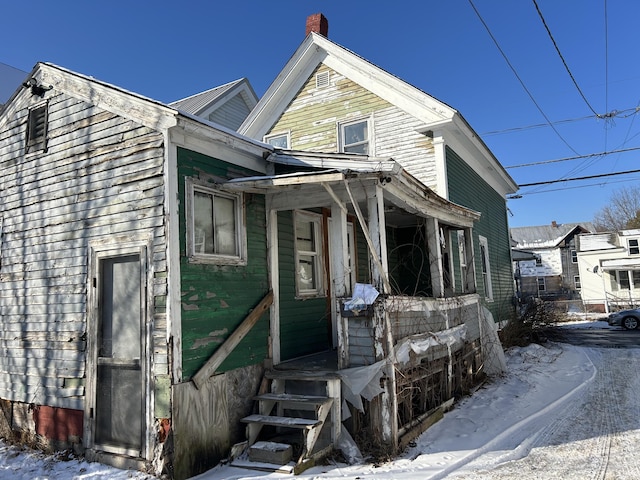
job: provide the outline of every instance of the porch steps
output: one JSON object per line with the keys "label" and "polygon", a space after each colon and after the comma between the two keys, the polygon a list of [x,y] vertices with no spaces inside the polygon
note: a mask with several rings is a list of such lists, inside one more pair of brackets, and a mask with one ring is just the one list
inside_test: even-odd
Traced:
{"label": "porch steps", "polygon": [[[265,471],[298,473],[314,465],[317,460],[329,454],[337,442],[340,431],[340,378],[333,372],[271,370],[264,373],[270,387],[270,392],[254,396],[258,413],[245,417],[241,421],[247,424],[246,430],[247,434],[246,453],[231,462],[233,466]],[[293,452],[294,460],[289,462],[290,452]],[[287,444],[292,448],[286,449]]]}

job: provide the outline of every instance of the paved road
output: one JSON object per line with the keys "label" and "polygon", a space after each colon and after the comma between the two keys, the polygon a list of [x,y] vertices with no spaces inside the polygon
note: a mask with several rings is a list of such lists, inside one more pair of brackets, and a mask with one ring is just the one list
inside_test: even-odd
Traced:
{"label": "paved road", "polygon": [[550,340],[582,346],[593,347],[618,348],[640,348],[640,330],[625,330],[621,328],[601,329],[583,329],[555,327],[548,330],[547,335]]}

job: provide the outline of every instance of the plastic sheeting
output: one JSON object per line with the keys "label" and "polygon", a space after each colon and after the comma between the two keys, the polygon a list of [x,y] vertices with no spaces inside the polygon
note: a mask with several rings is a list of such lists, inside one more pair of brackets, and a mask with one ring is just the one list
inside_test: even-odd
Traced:
{"label": "plastic sheeting", "polygon": [[384,370],[388,363],[387,359],[368,366],[356,367],[338,371],[342,381],[342,395],[343,399],[342,412],[342,421],[348,419],[351,415],[346,402],[348,402],[361,412],[364,412],[364,407],[362,401],[362,397],[370,401],[385,390],[380,387],[381,380],[384,375]]}
{"label": "plastic sheeting", "polygon": [[411,362],[412,353],[417,357],[421,357],[425,355],[430,348],[442,345],[452,346],[458,343],[463,343],[467,335],[467,328],[464,324],[456,327],[442,331],[410,336],[405,338],[399,342],[395,349],[396,359],[397,363],[405,365]]}
{"label": "plastic sheeting", "polygon": [[488,375],[499,375],[507,371],[505,355],[497,332],[498,326],[491,313],[486,307],[482,307],[480,318],[482,335],[481,338],[481,343],[483,347],[484,357],[484,372]]}

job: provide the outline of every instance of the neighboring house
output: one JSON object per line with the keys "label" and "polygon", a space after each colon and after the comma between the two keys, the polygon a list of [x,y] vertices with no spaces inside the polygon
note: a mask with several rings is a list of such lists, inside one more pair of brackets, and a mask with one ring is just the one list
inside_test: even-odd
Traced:
{"label": "neighboring house", "polygon": [[248,80],[243,78],[169,104],[180,111],[200,117],[217,124],[236,131],[257,103],[258,99]]}
{"label": "neighboring house", "polygon": [[[53,65],[39,63],[0,114],[0,324],[3,348],[0,352],[0,432],[84,452],[90,459],[186,478],[206,470],[229,455],[250,447],[249,460],[275,454],[282,444],[264,443],[284,428],[303,431],[301,438],[292,440],[295,472],[333,449],[345,427],[357,441],[391,453],[408,443],[460,395],[469,390],[497,359],[494,321],[513,318],[513,288],[505,198],[517,186],[457,112],[312,32],[297,53],[244,124],[258,126],[265,111],[275,124],[248,134],[288,149],[274,147],[197,116]],[[320,89],[318,108],[303,112],[299,132],[290,119],[306,91],[291,78]],[[326,153],[304,149],[304,140],[315,138]],[[360,106],[337,97],[346,88],[347,98],[365,100]],[[316,87],[316,69],[330,72]],[[286,132],[287,146],[269,134]]]}
{"label": "neighboring house", "polygon": [[578,235],[577,248],[578,264],[580,272],[582,299],[591,310],[601,312],[608,312],[628,308],[637,308],[640,304],[640,229]]}
{"label": "neighboring house", "polygon": [[578,268],[576,239],[576,235],[596,231],[591,223],[575,223],[559,224],[554,221],[549,225],[511,228],[515,277],[519,289],[518,294],[521,301],[525,301],[530,298],[540,298],[546,300],[564,300],[579,299],[581,290],[581,276]]}

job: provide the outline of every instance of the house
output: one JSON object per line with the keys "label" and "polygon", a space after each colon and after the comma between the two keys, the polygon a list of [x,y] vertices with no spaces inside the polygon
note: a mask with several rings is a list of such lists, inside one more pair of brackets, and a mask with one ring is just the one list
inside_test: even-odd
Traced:
{"label": "house", "polygon": [[559,224],[554,221],[549,225],[511,228],[510,232],[513,243],[513,250],[515,277],[519,288],[518,292],[519,298],[523,301],[529,298],[540,298],[548,301],[579,299],[581,291],[581,278],[578,266],[576,239],[578,235],[596,231],[592,223],[573,223]]}
{"label": "house", "polygon": [[[181,110],[51,64],[38,63],[0,115],[0,328],[4,348],[0,353],[0,432],[57,448],[71,447],[98,461],[187,479],[232,456],[239,462],[276,457],[296,472],[330,451],[347,434],[391,453],[408,443],[497,363],[495,322],[513,317],[513,290],[505,196],[517,187],[458,113],[312,31],[264,97],[244,120],[244,134],[209,120],[216,110]],[[292,80],[315,85],[318,69],[323,108],[303,113],[311,125],[327,124],[327,115],[351,122],[332,126],[334,144],[321,133],[283,126],[306,92]],[[345,99],[330,100],[345,87],[364,100],[355,119]],[[365,135],[338,148],[337,131]],[[314,137],[320,142],[315,149],[303,143]],[[262,113],[275,122],[267,128]]]}
{"label": "house", "polygon": [[592,311],[606,312],[639,307],[640,301],[640,230],[634,229],[615,232],[602,232],[587,234],[582,234],[577,237],[577,257],[581,283],[581,293],[584,304]]}

